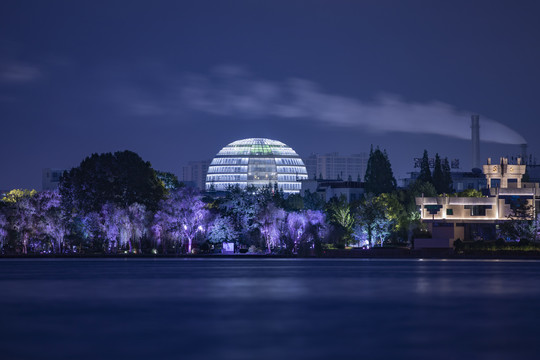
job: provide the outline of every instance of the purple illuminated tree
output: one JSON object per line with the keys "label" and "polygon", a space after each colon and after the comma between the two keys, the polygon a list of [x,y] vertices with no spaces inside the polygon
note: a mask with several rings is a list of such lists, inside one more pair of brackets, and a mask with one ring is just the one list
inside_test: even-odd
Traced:
{"label": "purple illuminated tree", "polygon": [[118,249],[126,249],[130,252],[141,251],[141,238],[147,234],[147,213],[144,205],[136,203],[131,204],[127,209],[121,208],[111,203],[107,203],[103,207],[100,215],[101,219],[102,229],[108,242],[108,250],[112,252],[118,251]]}
{"label": "purple illuminated tree", "polygon": [[0,253],[1,253],[7,238],[8,230],[8,224],[6,216],[4,214],[0,213]]}
{"label": "purple illuminated tree", "polygon": [[293,242],[291,251],[296,251],[301,239],[303,234],[304,234],[306,229],[307,221],[305,214],[296,212],[288,213],[287,220],[287,228],[288,236]]}
{"label": "purple illuminated tree", "polygon": [[43,236],[51,240],[53,252],[60,253],[64,251],[65,244],[64,239],[68,231],[67,221],[62,207],[61,206],[61,197],[57,191],[42,191],[32,198],[32,203],[35,209],[34,214],[35,218],[33,222],[38,235]]}
{"label": "purple illuminated tree", "polygon": [[187,241],[188,249],[188,253],[191,253],[193,242],[197,234],[205,231],[205,222],[208,217],[208,210],[206,210],[205,205],[201,200],[200,194],[192,188],[181,188],[171,194],[168,199],[160,201],[159,209],[154,218],[153,233],[159,232],[161,238],[164,230],[169,233],[175,238]]}
{"label": "purple illuminated tree", "polygon": [[35,219],[35,207],[31,200],[34,195],[35,197],[35,192],[28,192],[19,197],[13,198],[13,200],[8,202],[4,201],[6,208],[5,210],[7,215],[8,228],[12,230],[16,235],[16,247],[20,246],[23,254],[27,254],[29,241],[35,231],[34,221]]}
{"label": "purple illuminated tree", "polygon": [[107,203],[102,206],[100,214],[100,221],[103,233],[104,233],[106,242],[105,247],[108,252],[116,252],[118,249],[118,240],[120,233],[120,229],[119,220],[122,216],[122,211],[113,204],[111,203]]}
{"label": "purple illuminated tree", "polygon": [[148,214],[144,205],[136,203],[132,203],[127,210],[127,215],[129,219],[130,231],[130,243],[134,246],[138,246],[140,252],[141,248],[141,239],[147,235],[148,230]]}
{"label": "purple illuminated tree", "polygon": [[180,240],[181,234],[171,215],[165,210],[158,210],[154,216],[152,227],[151,226],[152,235],[155,240],[155,244],[156,248],[162,247],[162,253],[167,253],[167,240],[171,240],[173,243]]}
{"label": "purple illuminated tree", "polygon": [[326,217],[323,211],[317,210],[306,210],[305,215],[307,220],[307,224],[306,233],[318,239],[322,239],[325,235],[327,231]]}
{"label": "purple illuminated tree", "polygon": [[286,215],[285,211],[276,207],[272,202],[263,207],[258,215],[257,222],[258,222],[260,231],[264,239],[269,253],[271,252],[271,248],[279,245],[281,232],[282,224],[285,221]]}
{"label": "purple illuminated tree", "polygon": [[293,240],[293,251],[298,251],[299,245],[306,247],[313,247],[315,242],[318,241],[324,237],[326,229],[326,217],[322,211],[314,210],[309,210],[302,212],[297,212],[289,213],[287,219],[287,229],[289,238]]}

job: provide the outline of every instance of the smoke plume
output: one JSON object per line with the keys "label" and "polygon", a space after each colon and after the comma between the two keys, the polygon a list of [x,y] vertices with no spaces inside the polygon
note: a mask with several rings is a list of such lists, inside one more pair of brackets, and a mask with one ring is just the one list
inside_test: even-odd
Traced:
{"label": "smoke plume", "polygon": [[[374,132],[395,132],[438,135],[470,140],[471,133],[470,124],[470,112],[458,110],[451,105],[436,101],[425,103],[408,102],[395,95],[380,95],[372,101],[363,101],[353,98],[325,93],[313,82],[300,79],[291,79],[281,83],[257,79],[241,68],[230,66],[223,66],[213,70],[211,76],[190,75],[182,91],[183,100],[190,108],[213,114],[255,119],[269,116],[325,123],[331,126],[351,127]],[[503,124],[480,116],[480,132],[482,141],[506,144],[519,144],[526,143],[525,139],[515,131]]]}

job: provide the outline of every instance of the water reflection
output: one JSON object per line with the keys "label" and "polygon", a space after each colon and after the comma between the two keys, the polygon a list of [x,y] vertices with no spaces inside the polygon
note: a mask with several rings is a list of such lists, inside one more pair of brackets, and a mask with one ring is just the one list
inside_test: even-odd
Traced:
{"label": "water reflection", "polygon": [[533,358],[540,349],[536,341],[540,294],[537,279],[540,261],[499,261],[365,260],[236,259],[78,260],[0,260],[0,338],[3,342],[3,358],[105,359],[129,357],[135,359],[160,358],[207,359],[272,359],[279,357],[305,359],[349,358],[413,358],[417,359],[492,358]]}

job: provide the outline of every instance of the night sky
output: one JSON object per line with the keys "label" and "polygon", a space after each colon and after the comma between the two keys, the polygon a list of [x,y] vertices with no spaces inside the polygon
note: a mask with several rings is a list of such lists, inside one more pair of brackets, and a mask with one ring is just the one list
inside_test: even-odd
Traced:
{"label": "night sky", "polygon": [[41,168],[70,168],[90,154],[128,149],[138,153],[157,169],[181,174],[181,167],[189,161],[212,158],[225,144],[247,137],[265,137],[283,141],[305,158],[312,152],[339,152],[345,154],[368,152],[371,144],[387,149],[397,179],[413,169],[413,157],[421,157],[423,150],[461,160],[462,170],[471,169],[470,113],[480,113],[482,145],[482,159],[519,153],[518,143],[529,142],[529,152],[540,157],[540,103],[538,99],[540,84],[540,1],[293,1],[94,1],[1,1],[0,6],[0,189],[23,188],[41,189]]}

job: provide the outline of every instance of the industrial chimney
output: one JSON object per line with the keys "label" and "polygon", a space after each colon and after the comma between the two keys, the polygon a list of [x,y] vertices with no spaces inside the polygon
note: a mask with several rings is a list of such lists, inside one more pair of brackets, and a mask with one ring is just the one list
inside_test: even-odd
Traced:
{"label": "industrial chimney", "polygon": [[471,115],[472,143],[472,169],[480,169],[480,134],[479,115]]}

